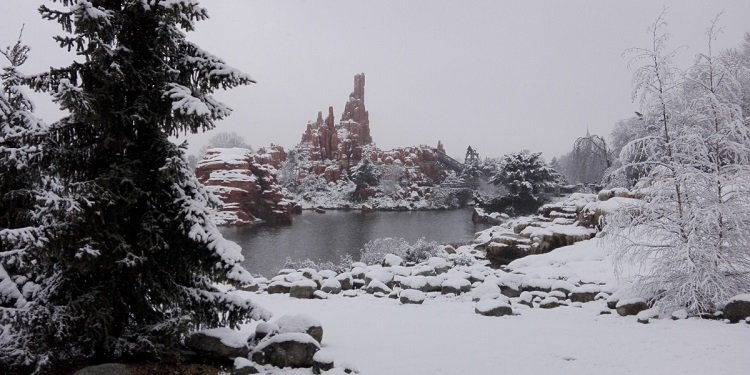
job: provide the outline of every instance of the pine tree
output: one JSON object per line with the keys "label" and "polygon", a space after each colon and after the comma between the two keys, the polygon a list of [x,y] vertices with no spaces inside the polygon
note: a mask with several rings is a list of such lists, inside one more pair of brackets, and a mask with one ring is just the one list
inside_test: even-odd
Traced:
{"label": "pine tree", "polygon": [[19,341],[41,366],[52,366],[74,359],[103,359],[138,356],[157,357],[175,346],[188,330],[225,325],[233,327],[250,319],[265,318],[268,314],[245,299],[236,298],[217,289],[216,283],[238,284],[252,280],[250,275],[242,266],[243,258],[237,245],[224,239],[209,218],[210,209],[218,203],[198,182],[186,163],[184,147],[169,142],[168,136],[212,129],[215,121],[228,116],[232,110],[212,97],[213,91],[248,84],[255,81],[186,39],[185,33],[192,30],[194,23],[208,18],[206,10],[193,1],[128,0],[106,1],[50,0],[59,7],[40,6],[41,17],[58,22],[66,34],[55,38],[63,48],[75,51],[79,57],[68,66],[52,70],[33,79],[34,88],[52,93],[54,100],[69,114],[51,126],[48,150],[67,193],[79,202],[79,209],[66,213],[64,226],[57,227],[45,252],[39,256],[35,271],[43,277],[37,297],[14,328],[24,337]]}

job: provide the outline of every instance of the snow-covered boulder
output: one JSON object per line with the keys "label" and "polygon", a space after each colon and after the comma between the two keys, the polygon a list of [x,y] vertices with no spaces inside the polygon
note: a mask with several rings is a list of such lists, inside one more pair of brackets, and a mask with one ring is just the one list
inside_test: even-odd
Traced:
{"label": "snow-covered boulder", "polygon": [[421,304],[425,301],[425,296],[424,292],[414,289],[408,289],[401,291],[399,295],[399,299],[402,304]]}
{"label": "snow-covered boulder", "polygon": [[270,365],[281,368],[288,367],[298,368],[303,367],[311,368],[314,364],[313,357],[320,348],[319,343],[312,337],[306,333],[292,332],[275,335],[266,339],[261,342],[256,346],[251,355],[252,361],[262,365],[270,364]]}
{"label": "snow-covered boulder", "polygon": [[365,285],[369,285],[373,280],[379,281],[387,285],[391,285],[394,279],[394,275],[393,271],[389,268],[376,268],[366,272],[365,277],[364,276]]}
{"label": "snow-covered boulder", "polygon": [[572,302],[582,302],[582,303],[594,301],[596,297],[601,291],[601,286],[594,284],[584,284],[573,289],[570,294],[570,298]]}
{"label": "snow-covered boulder", "polygon": [[558,299],[552,296],[548,296],[539,302],[539,307],[545,309],[549,309],[554,308],[565,305],[565,303],[564,303]]}
{"label": "snow-covered boulder", "polygon": [[311,299],[314,297],[314,293],[317,289],[317,283],[310,279],[303,279],[305,280],[300,280],[293,283],[290,288],[290,297],[304,299]]}
{"label": "snow-covered boulder", "polygon": [[279,326],[278,333],[286,333],[295,332],[308,334],[315,339],[318,343],[322,343],[323,333],[323,329],[321,323],[315,319],[309,316],[300,314],[301,315],[287,315],[280,317],[275,323]]}
{"label": "snow-covered boulder", "polygon": [[352,279],[353,280],[351,273],[347,272],[344,272],[335,277],[336,280],[339,281],[342,290],[347,290],[352,289],[353,285]]}
{"label": "snow-covered boulder", "polygon": [[272,282],[268,286],[266,290],[268,294],[284,294],[289,293],[291,288],[291,284],[285,281],[281,281],[277,280]]}
{"label": "snow-covered boulder", "polygon": [[497,316],[512,315],[513,311],[510,305],[503,300],[495,299],[489,299],[485,300],[482,300],[476,303],[475,308],[475,313],[486,316]]}
{"label": "snow-covered boulder", "polygon": [[342,285],[340,281],[334,278],[327,278],[323,283],[321,289],[323,292],[333,294],[337,294],[341,292],[342,290]]}
{"label": "snow-covered boulder", "polygon": [[501,290],[497,283],[490,281],[485,281],[471,291],[472,299],[477,301],[485,295],[492,294],[501,294]]}
{"label": "snow-covered boulder", "polygon": [[447,260],[441,257],[431,257],[426,261],[427,265],[433,268],[437,274],[445,273],[451,269],[450,265]]}
{"label": "snow-covered boulder", "polygon": [[425,287],[427,286],[427,278],[424,276],[411,276],[405,277],[400,279],[400,283],[402,288],[407,289],[414,289],[418,290],[425,291]]}
{"label": "snow-covered boulder", "polygon": [[441,285],[441,294],[459,294],[469,292],[471,289],[471,284],[468,279],[460,278],[447,278]]}
{"label": "snow-covered boulder", "polygon": [[386,295],[390,294],[392,290],[386,284],[379,280],[375,279],[368,284],[366,288],[366,292],[370,294],[381,293],[385,295]]}
{"label": "snow-covered boulder", "polygon": [[225,327],[204,330],[191,333],[185,339],[185,345],[200,354],[209,357],[221,360],[232,360],[237,357],[242,357],[247,356],[249,349],[247,345],[248,335]]}
{"label": "snow-covered boulder", "polygon": [[729,301],[723,309],[724,317],[733,323],[736,323],[749,317],[750,317],[750,293],[737,295],[729,300]]}
{"label": "snow-covered boulder", "polygon": [[332,355],[327,349],[322,349],[317,351],[313,357],[313,373],[318,374],[331,370],[334,366],[334,359]]}
{"label": "snow-covered boulder", "polygon": [[641,298],[633,298],[629,299],[623,299],[618,301],[616,305],[616,309],[618,314],[622,316],[636,315],[642,311],[649,308],[645,300]]}
{"label": "snow-covered boulder", "polygon": [[263,340],[267,336],[275,334],[279,332],[279,328],[277,324],[270,322],[260,322],[256,327],[255,333],[253,338],[255,341],[259,341]]}
{"label": "snow-covered boulder", "polygon": [[388,267],[399,266],[403,264],[404,260],[400,257],[396,255],[388,253],[384,257],[384,258],[382,262],[383,267]]}

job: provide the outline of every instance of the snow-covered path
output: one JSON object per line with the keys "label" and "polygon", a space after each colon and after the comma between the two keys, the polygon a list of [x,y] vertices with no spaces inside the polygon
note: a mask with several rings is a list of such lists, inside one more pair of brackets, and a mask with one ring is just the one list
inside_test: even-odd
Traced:
{"label": "snow-covered path", "polygon": [[338,296],[328,300],[301,300],[282,295],[246,293],[255,301],[278,317],[285,314],[307,314],[318,319],[324,327],[323,347],[332,353],[336,361],[351,363],[363,374],[432,374],[472,375],[487,374],[713,374],[750,374],[750,325],[692,319],[679,321],[654,320],[647,325],[637,323],[634,317],[621,317],[614,315],[599,315],[599,311],[607,308],[602,301],[584,304],[582,308],[562,307],[550,310],[523,309],[520,316],[486,317],[475,314],[469,297],[427,299],[423,305],[401,305],[397,300],[377,298],[367,295],[351,298]]}

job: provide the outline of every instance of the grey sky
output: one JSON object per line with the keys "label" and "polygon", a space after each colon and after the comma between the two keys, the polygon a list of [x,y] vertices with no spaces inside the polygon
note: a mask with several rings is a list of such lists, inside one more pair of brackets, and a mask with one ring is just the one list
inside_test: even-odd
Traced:
{"label": "grey sky", "polygon": [[[352,88],[353,74],[366,72],[366,103],[369,111],[373,138],[380,148],[444,142],[449,154],[462,156],[467,144],[475,145],[483,156],[497,156],[524,148],[554,156],[568,151],[576,137],[585,133],[587,125],[592,133],[608,134],[616,120],[630,116],[637,107],[630,99],[631,72],[621,54],[626,48],[648,44],[647,27],[666,4],[672,46],[687,45],[678,61],[683,67],[705,48],[705,28],[718,11],[725,10],[721,23],[726,27],[717,45],[722,48],[739,46],[743,34],[750,30],[750,0],[678,1],[453,1],[431,0],[409,1],[296,1],[202,0],[212,19],[198,24],[190,39],[256,78],[259,83],[218,95],[236,110],[211,133],[186,137],[195,152],[214,131],[236,131],[255,147],[274,142],[288,147],[297,144],[308,120],[314,120],[316,113],[332,104],[338,117]],[[50,41],[58,26],[40,19],[35,10],[41,1],[25,0],[0,0],[0,45],[12,44],[22,23],[26,23],[25,40],[34,48],[26,70],[33,73],[52,65],[62,65],[70,58]],[[48,122],[58,116],[54,106],[38,98],[39,112]]]}

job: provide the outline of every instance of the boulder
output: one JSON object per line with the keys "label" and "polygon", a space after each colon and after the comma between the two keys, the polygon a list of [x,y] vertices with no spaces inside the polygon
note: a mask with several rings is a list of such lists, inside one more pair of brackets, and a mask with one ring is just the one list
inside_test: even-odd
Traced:
{"label": "boulder", "polygon": [[283,281],[275,281],[268,285],[268,286],[266,290],[268,294],[284,294],[289,293],[291,288],[291,284],[287,282]]}
{"label": "boulder", "polygon": [[400,257],[396,255],[390,253],[385,255],[383,260],[382,263],[383,267],[388,267],[399,266],[403,264],[404,260]]}
{"label": "boulder", "polygon": [[326,293],[334,294],[338,294],[342,291],[342,287],[341,282],[334,278],[329,278],[324,281],[321,290]]}
{"label": "boulder", "polygon": [[559,307],[564,305],[561,301],[553,297],[547,297],[542,300],[539,304],[539,308],[548,309]]}
{"label": "boulder", "polygon": [[333,369],[334,365],[334,360],[332,355],[326,350],[322,349],[315,353],[313,357],[313,374],[319,374]]}
{"label": "boulder", "polygon": [[344,272],[335,277],[335,278],[340,284],[342,290],[347,290],[352,289],[352,278],[351,274],[352,273]]}
{"label": "boulder", "polygon": [[726,319],[733,323],[736,323],[742,320],[744,320],[750,317],[750,294],[740,294],[740,295],[733,297],[726,305],[723,310],[723,314]]}
{"label": "boulder", "polygon": [[315,281],[308,279],[293,282],[289,291],[290,297],[304,299],[311,299],[314,297],[314,293],[317,289],[317,284]]}
{"label": "boulder", "polygon": [[399,299],[402,304],[421,304],[425,301],[425,296],[424,292],[414,289],[407,289],[399,292]]}
{"label": "boulder", "polygon": [[635,298],[633,299],[624,299],[617,302],[616,307],[617,313],[621,316],[625,316],[636,315],[642,311],[647,310],[649,307],[645,300],[640,298]]}
{"label": "boulder", "polygon": [[512,315],[513,313],[511,306],[504,301],[496,299],[488,299],[479,301],[475,306],[475,312],[481,315],[498,317],[496,316]]}
{"label": "boulder", "polygon": [[222,360],[232,360],[237,357],[243,357],[247,356],[249,349],[247,345],[247,338],[240,339],[236,331],[222,327],[195,332],[188,335],[185,339],[185,345],[200,354],[212,358]]}
{"label": "boulder", "polygon": [[320,348],[319,343],[312,337],[306,333],[292,332],[278,334],[260,342],[253,351],[251,355],[252,361],[262,365],[270,365],[281,368],[288,367],[297,368],[304,367],[308,368],[314,365],[313,357]]}
{"label": "boulder", "polygon": [[508,264],[514,260],[518,259],[530,254],[531,242],[527,237],[509,233],[492,239],[492,242],[486,245],[485,249],[487,259],[491,262],[493,266],[497,267]]}
{"label": "boulder", "polygon": [[467,279],[459,278],[451,278],[445,280],[441,285],[441,293],[444,294],[456,294],[456,295],[467,292],[471,291],[471,283]]}
{"label": "boulder", "polygon": [[601,286],[594,284],[584,284],[573,289],[571,292],[569,297],[572,302],[580,302],[584,303],[594,301],[599,294],[601,290]]}
{"label": "boulder", "polygon": [[274,323],[268,322],[260,322],[256,327],[255,333],[253,339],[256,341],[261,341],[266,337],[278,333],[279,329],[278,325]]}
{"label": "boulder", "polygon": [[287,333],[294,332],[307,334],[314,338],[318,343],[322,343],[323,333],[323,328],[319,321],[309,316],[299,314],[301,315],[286,315],[279,318],[276,322],[279,328],[279,333]]}
{"label": "boulder", "polygon": [[392,290],[384,283],[379,280],[374,279],[376,280],[373,280],[368,284],[366,288],[366,292],[370,294],[381,293],[385,295],[386,295],[390,294]]}

